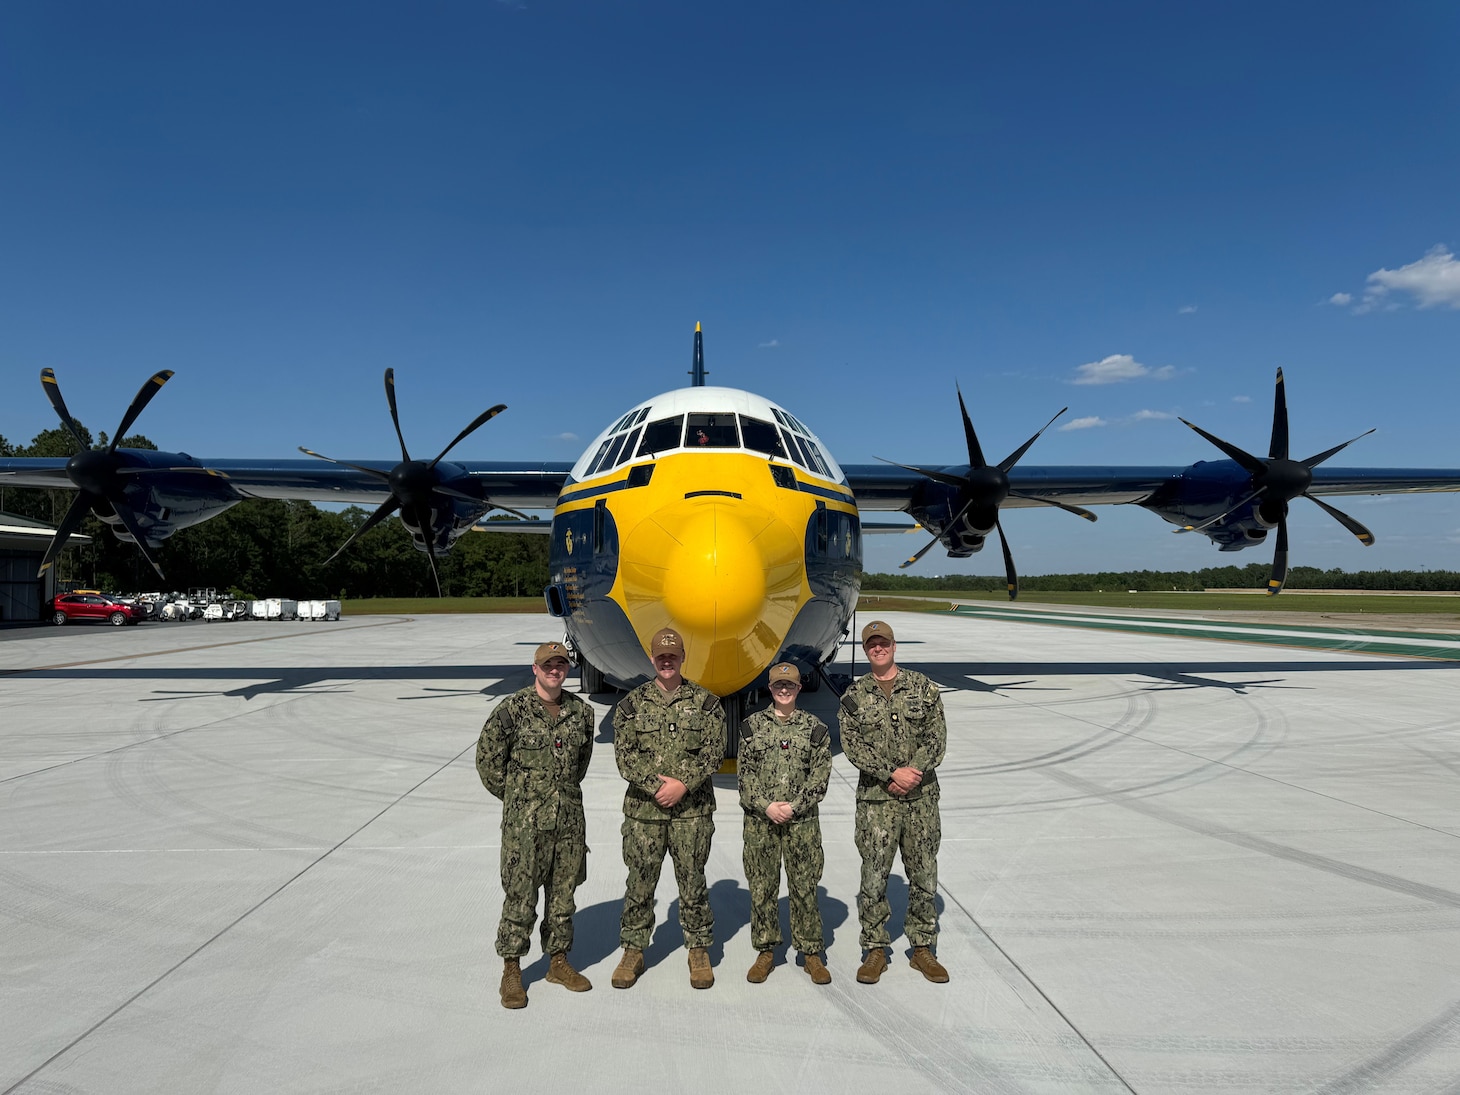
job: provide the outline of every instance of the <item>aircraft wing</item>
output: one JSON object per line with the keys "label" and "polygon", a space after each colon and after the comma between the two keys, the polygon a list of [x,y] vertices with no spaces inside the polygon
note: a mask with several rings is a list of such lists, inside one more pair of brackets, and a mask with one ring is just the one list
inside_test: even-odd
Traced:
{"label": "aircraft wing", "polygon": [[[199,462],[223,478],[241,497],[287,499],[369,505],[379,503],[389,494],[387,482],[343,464],[333,464],[311,459],[289,459],[266,462],[239,460],[204,460]],[[494,504],[519,509],[552,509],[573,464],[566,462],[457,462],[457,466],[463,468]],[[360,467],[371,467],[389,474],[395,461],[357,461]]]}
{"label": "aircraft wing", "polygon": [[[1167,494],[1179,494],[1183,480],[1195,469],[1187,466],[1091,466],[1032,466],[1015,468],[1008,476],[1010,492],[1080,506],[1139,504]],[[1353,495],[1452,492],[1460,491],[1460,469],[1331,468],[1315,467],[1309,493],[1316,495]],[[932,483],[926,476],[894,465],[841,465],[861,511],[906,511]],[[1010,496],[1000,508],[1035,507],[1039,502]],[[1197,467],[1230,468],[1235,475],[1239,469],[1229,461],[1214,461]],[[944,468],[949,474],[967,474],[967,465]]]}

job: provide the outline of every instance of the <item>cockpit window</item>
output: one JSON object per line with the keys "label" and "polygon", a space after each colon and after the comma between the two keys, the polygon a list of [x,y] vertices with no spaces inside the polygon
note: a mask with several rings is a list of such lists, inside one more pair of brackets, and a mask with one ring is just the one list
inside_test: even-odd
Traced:
{"label": "cockpit window", "polygon": [[807,466],[830,478],[829,470],[817,446],[808,437],[798,436],[794,439],[803,451],[807,459]]}
{"label": "cockpit window", "polygon": [[736,417],[732,412],[721,414],[689,414],[685,441],[686,447],[736,448],[740,445],[736,422]]}
{"label": "cockpit window", "polygon": [[785,459],[785,450],[780,434],[774,424],[742,415],[740,419],[745,448]]}
{"label": "cockpit window", "polygon": [[658,420],[651,422],[645,427],[642,441],[638,449],[637,456],[648,456],[681,447],[683,417],[677,417]]}

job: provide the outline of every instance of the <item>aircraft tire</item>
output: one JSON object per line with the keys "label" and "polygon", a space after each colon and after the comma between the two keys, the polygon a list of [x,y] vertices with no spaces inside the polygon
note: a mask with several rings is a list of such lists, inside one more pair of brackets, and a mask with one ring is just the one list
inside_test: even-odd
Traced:
{"label": "aircraft tire", "polygon": [[579,657],[580,691],[591,695],[602,693],[608,690],[603,673],[584,658]]}
{"label": "aircraft tire", "polygon": [[744,718],[745,706],[745,697],[739,694],[722,698],[722,704],[726,718],[726,739],[725,758],[733,758],[738,756],[741,727]]}

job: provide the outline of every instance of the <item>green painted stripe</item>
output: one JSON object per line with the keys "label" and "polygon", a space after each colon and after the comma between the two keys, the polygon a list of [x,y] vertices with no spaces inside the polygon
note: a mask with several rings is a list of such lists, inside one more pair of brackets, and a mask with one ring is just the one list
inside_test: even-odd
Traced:
{"label": "green painted stripe", "polygon": [[[1340,628],[1319,628],[1296,624],[1289,625],[1230,623],[1204,627],[1201,622],[1142,617],[1089,616],[1063,613],[1056,609],[1035,613],[957,604],[952,614],[1006,621],[1133,633],[1156,634],[1352,653],[1373,654],[1460,662],[1460,638],[1448,643],[1431,634],[1413,632],[1381,631],[1358,633]],[[1406,643],[1387,642],[1388,639],[1408,639]],[[1314,634],[1295,634],[1298,630]]]}

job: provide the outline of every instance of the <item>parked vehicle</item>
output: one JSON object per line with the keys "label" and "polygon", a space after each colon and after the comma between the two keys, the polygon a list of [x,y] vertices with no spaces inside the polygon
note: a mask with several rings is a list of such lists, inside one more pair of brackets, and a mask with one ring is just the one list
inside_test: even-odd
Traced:
{"label": "parked vehicle", "polygon": [[92,620],[103,620],[117,627],[137,622],[149,614],[143,607],[99,593],[72,593],[57,596],[50,604],[54,624],[63,625],[71,621]]}

